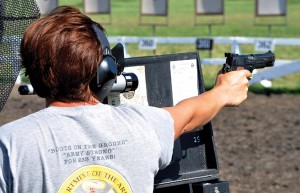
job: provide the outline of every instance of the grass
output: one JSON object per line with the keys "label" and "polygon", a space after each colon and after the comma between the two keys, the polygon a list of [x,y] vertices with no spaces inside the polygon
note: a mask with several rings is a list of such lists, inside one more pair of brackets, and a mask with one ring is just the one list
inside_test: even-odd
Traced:
{"label": "grass", "polygon": [[[265,37],[269,36],[268,29],[267,27],[261,27],[252,25],[254,21],[255,1],[253,0],[225,0],[225,24],[218,26],[212,26],[212,36],[254,36]],[[115,36],[151,36],[152,34],[151,26],[145,26],[139,25],[140,9],[140,0],[111,0],[112,21],[112,25],[105,26],[108,32],[108,35]],[[169,21],[167,27],[157,27],[157,36],[208,36],[208,28],[205,26],[194,26],[194,0],[178,1],[180,0],[169,0]],[[287,8],[287,26],[283,27],[273,27],[272,37],[299,37],[299,33],[300,25],[297,19],[299,16],[300,2],[297,0],[289,0]],[[83,10],[83,0],[60,0],[58,5],[73,5]],[[101,23],[104,15],[89,15],[97,21]]]}
{"label": "grass", "polygon": [[[300,23],[298,22],[300,6],[299,0],[287,0],[287,8],[286,25],[280,26],[272,26],[272,33],[270,34],[267,26],[260,26],[254,25],[255,0],[226,0],[224,5],[225,13],[225,21],[223,25],[214,25],[211,29],[211,36],[234,36],[259,37],[300,38]],[[169,10],[167,26],[156,26],[156,36],[189,37],[205,37],[209,36],[208,27],[203,25],[199,26],[194,26],[194,20],[195,16],[194,9],[194,0],[187,0],[183,1],[177,0],[168,0]],[[139,25],[140,9],[140,0],[112,0],[111,4],[112,18],[111,25],[103,25],[106,29],[108,36],[152,36],[152,25]],[[249,89],[255,92],[264,93],[264,92],[300,94],[300,73],[296,73],[291,75],[273,80],[273,84],[272,88],[267,90],[260,85],[254,85]],[[290,46],[276,46],[275,50],[276,58],[279,59],[293,60],[299,58],[300,47]],[[183,52],[188,52],[195,51],[195,45],[157,45],[156,54],[173,54]],[[216,74],[221,66],[211,66],[202,64],[204,80],[208,89],[213,86]],[[212,52],[212,57],[220,58],[224,57],[224,52],[231,52],[231,45],[214,45]],[[139,50],[137,45],[132,44],[128,46],[128,53],[132,56],[141,56],[152,55],[153,51],[147,51]],[[83,10],[83,0],[59,0],[59,5],[70,5],[75,6]],[[254,45],[243,45],[241,48],[243,54],[250,53],[254,53]],[[106,23],[107,16],[94,14],[89,16],[94,20],[101,23],[103,21]],[[208,51],[200,51],[200,57],[204,58],[209,57]],[[271,21],[283,23],[282,17],[273,17]],[[271,18],[256,18],[256,19],[269,21]]]}

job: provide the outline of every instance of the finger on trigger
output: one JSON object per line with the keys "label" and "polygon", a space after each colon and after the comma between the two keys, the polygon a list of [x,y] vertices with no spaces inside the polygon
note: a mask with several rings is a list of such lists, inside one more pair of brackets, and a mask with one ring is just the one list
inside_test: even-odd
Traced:
{"label": "finger on trigger", "polygon": [[245,68],[240,66],[235,69],[239,70],[244,70]]}

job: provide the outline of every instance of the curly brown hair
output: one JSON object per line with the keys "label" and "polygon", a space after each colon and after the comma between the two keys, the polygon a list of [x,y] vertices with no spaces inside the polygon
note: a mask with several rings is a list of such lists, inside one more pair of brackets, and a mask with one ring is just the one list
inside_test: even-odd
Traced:
{"label": "curly brown hair", "polygon": [[105,30],[101,25],[93,21],[74,7],[65,6],[61,6],[52,11],[49,15],[39,19],[31,24],[27,29],[22,40],[20,50],[22,65],[25,69],[25,74],[29,76],[30,81],[37,95],[43,98],[50,98],[58,100],[81,101],[88,101],[93,94],[89,86],[90,82],[96,74],[98,66],[103,57],[102,54],[101,43],[98,39],[92,26],[95,24],[103,31]]}

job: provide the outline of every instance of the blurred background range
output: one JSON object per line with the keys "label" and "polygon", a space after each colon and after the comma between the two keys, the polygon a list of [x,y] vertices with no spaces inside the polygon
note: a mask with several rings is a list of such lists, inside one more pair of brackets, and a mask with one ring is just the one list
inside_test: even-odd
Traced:
{"label": "blurred background range", "polygon": [[217,71],[221,68],[225,61],[224,53],[230,52],[239,54],[262,53],[270,50],[277,55],[274,68],[255,71],[250,88],[249,99],[237,109],[224,109],[212,122],[220,177],[229,182],[231,193],[256,193],[260,192],[273,193],[285,192],[294,193],[298,192],[300,175],[299,165],[300,157],[300,141],[297,136],[300,136],[300,100],[299,96],[300,90],[300,39],[299,35],[300,25],[298,21],[300,5],[299,0],[252,0],[248,1],[230,0],[190,0],[186,1],[170,0],[63,0],[36,0],[38,7],[30,1],[0,1],[0,31],[1,45],[0,54],[0,92],[3,97],[0,102],[0,125],[16,119],[43,108],[45,102],[35,96],[20,96],[17,91],[18,85],[30,83],[20,68],[18,52],[18,46],[23,33],[27,25],[39,17],[39,9],[42,17],[58,5],[69,5],[77,7],[94,20],[103,24],[106,29],[108,37],[112,47],[118,43],[123,43],[125,58],[193,52],[199,53],[201,67],[205,89],[210,89],[213,85]]}

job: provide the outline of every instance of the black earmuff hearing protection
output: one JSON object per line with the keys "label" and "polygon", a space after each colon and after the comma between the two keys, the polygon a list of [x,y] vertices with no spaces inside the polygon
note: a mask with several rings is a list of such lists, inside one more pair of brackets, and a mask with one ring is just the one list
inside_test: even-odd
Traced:
{"label": "black earmuff hearing protection", "polygon": [[116,60],[113,56],[111,52],[109,43],[107,37],[94,23],[93,28],[101,45],[103,54],[103,59],[100,63],[98,67],[97,74],[95,78],[96,80],[96,88],[95,90],[95,85],[93,86],[96,93],[101,101],[108,95],[114,83],[115,83],[118,71]]}

